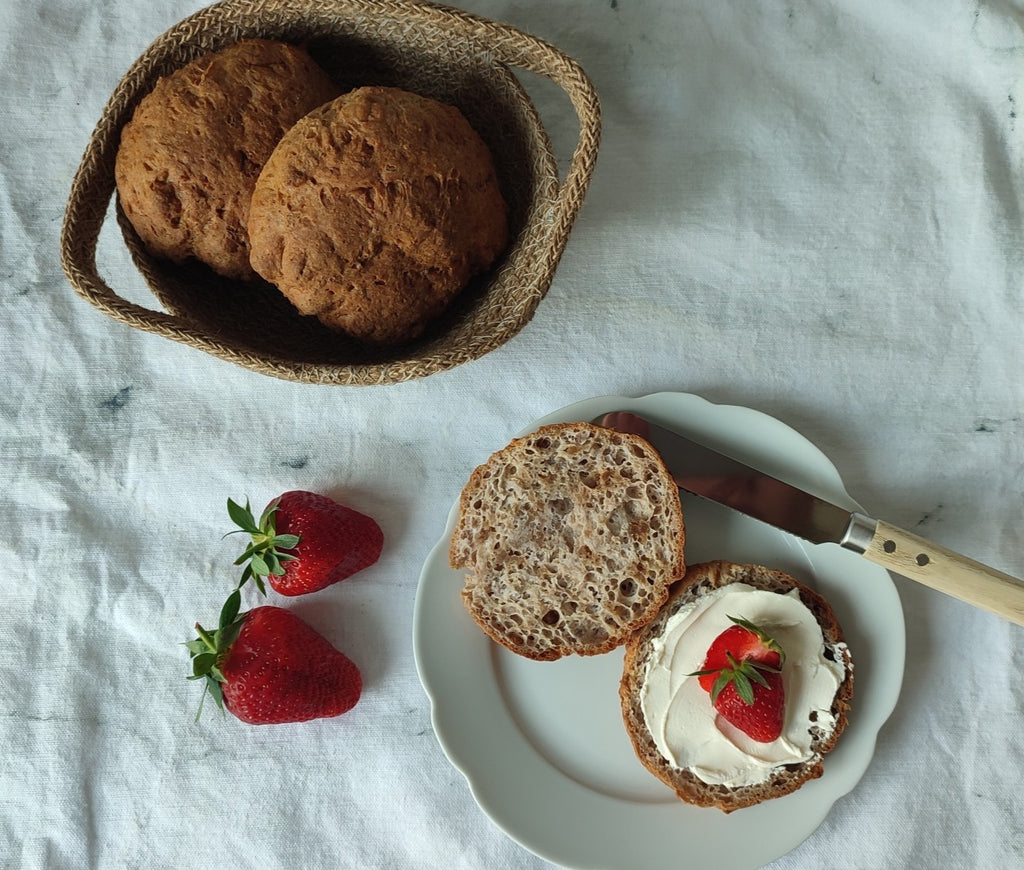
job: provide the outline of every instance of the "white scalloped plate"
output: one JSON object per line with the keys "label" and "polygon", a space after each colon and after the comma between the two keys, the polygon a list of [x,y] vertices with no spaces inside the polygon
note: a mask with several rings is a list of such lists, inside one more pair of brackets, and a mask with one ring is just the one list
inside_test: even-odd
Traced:
{"label": "white scalloped plate", "polygon": [[[420,678],[431,700],[433,728],[449,760],[465,777],[479,806],[504,832],[531,852],[564,867],[610,870],[680,867],[696,870],[752,870],[787,853],[814,832],[836,800],[854,788],[872,759],[877,733],[895,706],[900,691],[905,654],[905,626],[898,596],[888,572],[835,545],[814,546],[704,500],[684,495],[688,564],[717,558],[768,565],[788,572],[822,592],[832,604],[845,631],[855,665],[856,681],[850,725],[825,763],[825,774],[791,795],[728,815],[685,805],[637,761],[621,719],[617,692],[622,663],[621,650],[597,657],[571,657],[554,662],[537,662],[516,656],[488,640],[461,604],[462,575],[448,567],[448,548],[458,510],[453,507],[443,536],[426,560],[419,583],[414,620],[414,649]],[[633,410],[713,446],[719,446],[772,474],[846,507],[856,508],[833,465],[811,442],[774,418],[746,408],[713,404],[690,394],[664,393],[639,398],[599,397],[564,408],[524,429],[522,435],[545,423],[592,419],[609,410]]]}

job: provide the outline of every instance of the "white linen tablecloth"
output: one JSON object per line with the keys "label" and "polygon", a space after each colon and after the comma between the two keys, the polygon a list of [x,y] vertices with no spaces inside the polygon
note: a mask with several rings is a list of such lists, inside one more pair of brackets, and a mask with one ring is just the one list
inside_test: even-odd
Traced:
{"label": "white linen tablecloth", "polygon": [[[1016,2],[643,0],[465,0],[462,8],[516,25],[578,58],[601,94],[605,134],[592,187],[548,296],[520,335],[485,358],[416,382],[369,388],[318,387],[274,380],[114,322],[75,296],[60,268],[58,236],[70,183],[93,126],[120,76],[155,37],[202,5],[194,0],[0,2],[0,329],[5,387],[0,393],[0,553],[4,569],[0,605],[0,865],[13,868],[160,867],[537,868],[551,866],[508,839],[480,810],[437,744],[411,650],[413,606],[419,572],[469,471],[530,421],[591,395],[684,391],[766,412],[802,432],[835,462],[850,493],[873,513],[1017,575],[1024,575],[1024,165],[1024,6]],[[864,778],[809,838],[772,868],[1024,868],[1024,634],[1019,627],[896,577],[908,624],[905,687]],[[313,599],[288,602],[361,665],[367,688],[357,708],[337,720],[256,729],[208,710],[193,724],[199,688],[188,680],[184,647],[196,619],[212,622],[230,582],[238,538],[224,539],[228,496],[259,504],[292,487],[322,491],[378,518],[387,539],[379,564]],[[564,161],[575,137],[574,117],[559,93],[526,79]],[[148,298],[123,246],[111,237],[100,248],[105,277]]]}

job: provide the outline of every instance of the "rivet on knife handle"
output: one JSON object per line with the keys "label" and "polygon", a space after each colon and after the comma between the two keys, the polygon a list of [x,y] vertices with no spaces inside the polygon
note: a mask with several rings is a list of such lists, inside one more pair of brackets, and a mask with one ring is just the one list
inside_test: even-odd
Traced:
{"label": "rivet on knife handle", "polygon": [[862,551],[863,556],[878,565],[970,604],[987,610],[1020,625],[1024,625],[1024,583],[1011,576],[882,521],[877,521],[873,534]]}

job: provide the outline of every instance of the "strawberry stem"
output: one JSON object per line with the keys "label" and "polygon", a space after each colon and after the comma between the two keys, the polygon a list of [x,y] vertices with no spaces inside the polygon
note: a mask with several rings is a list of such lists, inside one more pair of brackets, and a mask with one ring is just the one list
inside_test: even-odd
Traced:
{"label": "strawberry stem", "polygon": [[298,558],[287,550],[294,550],[300,540],[299,536],[290,534],[276,534],[275,515],[278,508],[278,499],[270,503],[257,520],[253,515],[249,501],[243,506],[228,498],[227,503],[228,514],[238,528],[227,533],[224,537],[232,534],[245,533],[250,535],[251,541],[233,564],[244,566],[237,588],[241,588],[249,579],[253,579],[258,591],[265,596],[266,590],[263,578],[271,576],[283,576],[285,572],[284,563]]}
{"label": "strawberry stem", "polygon": [[248,613],[239,614],[241,597],[240,589],[236,587],[228,597],[221,609],[217,629],[211,633],[197,622],[195,627],[198,637],[184,644],[191,654],[192,673],[187,679],[204,681],[204,691],[201,697],[195,721],[199,721],[207,694],[213,697],[221,712],[225,710],[221,685],[226,681],[221,668],[222,661],[237,638]]}

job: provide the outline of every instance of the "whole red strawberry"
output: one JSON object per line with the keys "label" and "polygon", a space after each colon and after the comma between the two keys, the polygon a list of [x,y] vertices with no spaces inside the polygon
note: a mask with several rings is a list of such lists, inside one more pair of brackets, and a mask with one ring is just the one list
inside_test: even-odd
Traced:
{"label": "whole red strawberry", "polygon": [[262,592],[264,578],[281,595],[294,596],[317,591],[344,579],[377,562],[383,546],[383,533],[374,519],[320,494],[304,491],[290,491],[271,501],[257,522],[247,504],[243,507],[228,499],[229,514],[241,531],[249,533],[253,541],[234,564],[246,564],[239,586],[252,576]]}
{"label": "whole red strawberry", "polygon": [[716,712],[756,741],[767,743],[776,740],[782,732],[785,715],[785,693],[781,672],[785,654],[775,640],[760,628],[746,620],[729,617],[734,624],[717,636],[710,646],[701,669],[693,674],[699,677],[699,683],[709,693]]}
{"label": "whole red strawberry", "polygon": [[361,675],[356,665],[310,626],[289,611],[274,606],[262,606],[238,615],[239,595],[237,588],[225,604],[218,629],[211,634],[197,624],[198,638],[187,643],[193,662],[193,679],[205,679],[207,690],[222,708],[226,708],[242,721],[252,724],[275,724],[338,716],[352,708],[359,699],[362,687]]}

